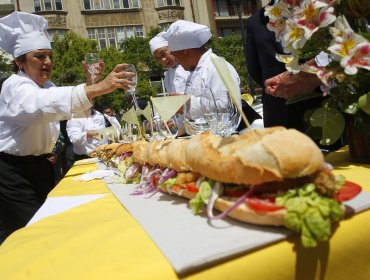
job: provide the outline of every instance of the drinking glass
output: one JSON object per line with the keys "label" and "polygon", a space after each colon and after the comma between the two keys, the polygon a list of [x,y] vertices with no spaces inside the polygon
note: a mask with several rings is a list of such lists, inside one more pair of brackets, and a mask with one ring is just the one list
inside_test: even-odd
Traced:
{"label": "drinking glass", "polygon": [[212,91],[213,98],[214,100],[215,110],[217,113],[217,124],[215,133],[223,137],[229,136],[236,131],[240,119],[240,115],[236,107],[232,101],[231,97],[228,91],[224,90],[218,91]]}
{"label": "drinking glass", "polygon": [[154,116],[151,124],[148,120],[144,120],[143,123],[143,129],[145,137],[146,140],[151,141],[156,141],[163,140],[166,138],[161,132],[160,125],[160,121],[159,116]]}
{"label": "drinking glass", "polygon": [[98,54],[96,53],[87,53],[85,56],[85,61],[88,73],[90,74],[91,79],[92,83],[95,83],[95,80],[99,71],[98,69],[99,65],[100,58]]}
{"label": "drinking glass", "polygon": [[215,132],[217,124],[217,112],[216,107],[213,96],[211,91],[207,89],[200,90],[191,90],[186,92],[185,94],[189,94],[190,96],[189,100],[184,104],[184,124],[186,132],[190,135],[193,135],[201,133],[205,131],[211,131]]}
{"label": "drinking glass", "polygon": [[158,121],[158,125],[161,135],[162,135],[167,139],[173,139],[176,137],[179,130],[179,126],[178,123],[176,116],[174,116],[166,122],[166,126],[164,123],[162,119],[160,118]]}
{"label": "drinking glass", "polygon": [[130,89],[127,91],[130,95],[131,94],[134,104],[135,108],[137,111],[140,110],[140,109],[137,102],[136,95],[136,91],[135,91],[137,84],[137,72],[135,66],[132,64],[127,64],[125,70],[124,68],[123,72],[127,72],[134,73],[134,76],[130,78],[127,78],[127,80],[134,82],[134,86],[133,84]]}

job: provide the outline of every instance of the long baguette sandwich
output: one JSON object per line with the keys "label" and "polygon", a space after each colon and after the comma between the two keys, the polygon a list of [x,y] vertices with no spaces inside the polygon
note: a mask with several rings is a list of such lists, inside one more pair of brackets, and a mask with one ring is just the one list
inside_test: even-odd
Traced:
{"label": "long baguette sandwich", "polygon": [[346,181],[340,176],[335,177],[331,172],[330,168],[324,161],[323,155],[314,142],[307,136],[295,130],[277,127],[264,129],[256,129],[242,135],[223,138],[211,133],[204,133],[196,136],[189,140],[180,139],[154,142],[139,141],[132,145],[133,154],[131,163],[134,167],[140,164],[140,180],[136,194],[147,194],[160,190],[167,193],[174,194],[190,199],[190,206],[195,214],[206,210],[210,219],[229,217],[244,222],[261,225],[285,226],[300,233],[303,245],[307,247],[315,247],[318,241],[327,240],[331,234],[331,224],[342,219],[344,214],[344,208],[340,203],[357,195],[362,189],[357,185]]}
{"label": "long baguette sandwich", "polygon": [[222,139],[216,135],[205,133],[192,138],[186,146],[185,157],[192,170],[200,173],[208,178],[211,183],[201,185],[198,193],[190,202],[195,212],[199,211],[202,205],[207,204],[207,213],[210,218],[214,218],[212,207],[224,213],[217,217],[229,216],[235,219],[253,224],[278,226],[282,225],[301,233],[301,239],[304,246],[309,247],[315,247],[317,242],[327,240],[331,234],[331,223],[343,219],[344,209],[340,204],[345,198],[345,193],[351,193],[346,199],[356,195],[362,190],[357,185],[345,182],[343,177],[335,177],[325,163],[321,151],[309,137],[295,130],[277,127],[267,129],[253,130],[241,136],[230,137]]}

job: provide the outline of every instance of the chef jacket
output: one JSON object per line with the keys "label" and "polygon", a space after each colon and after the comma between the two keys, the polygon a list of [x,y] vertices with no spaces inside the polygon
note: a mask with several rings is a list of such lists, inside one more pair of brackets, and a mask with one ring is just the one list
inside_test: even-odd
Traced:
{"label": "chef jacket", "polygon": [[[87,155],[93,152],[95,148],[107,142],[107,139],[99,140],[93,137],[87,137],[86,134],[88,130],[98,130],[106,127],[106,123],[103,114],[93,109],[90,116],[86,118],[74,118],[68,121],[66,127],[67,133],[70,140],[73,145],[73,150],[75,154],[82,155]],[[116,136],[119,135],[119,130],[112,121],[112,118],[107,118],[116,129]]]}
{"label": "chef jacket", "polygon": [[[187,79],[185,87],[185,92],[192,94],[191,103],[191,115],[195,117],[202,115],[201,111],[200,100],[200,95],[203,90],[218,91],[226,91],[227,89],[217,71],[211,60],[211,56],[216,56],[210,48],[202,55],[195,69],[191,71]],[[235,69],[231,64],[227,62],[228,67],[232,78],[238,89],[237,96],[240,105],[241,107],[240,79],[238,74]]]}
{"label": "chef jacket", "polygon": [[17,74],[13,74],[4,82],[0,96],[0,151],[8,154],[20,156],[33,155],[39,155],[51,153],[59,135],[59,121],[69,119],[75,114],[77,116],[85,116],[91,105],[87,97],[84,89],[85,85],[62,87],[55,87],[53,82],[47,81],[43,87],[38,86],[29,76],[20,70]]}
{"label": "chef jacket", "polygon": [[173,68],[168,69],[164,74],[164,83],[166,90],[167,93],[178,93],[183,94],[185,91],[185,87],[186,81],[189,75],[189,72],[185,70],[184,69],[180,64],[177,64],[177,66]]}

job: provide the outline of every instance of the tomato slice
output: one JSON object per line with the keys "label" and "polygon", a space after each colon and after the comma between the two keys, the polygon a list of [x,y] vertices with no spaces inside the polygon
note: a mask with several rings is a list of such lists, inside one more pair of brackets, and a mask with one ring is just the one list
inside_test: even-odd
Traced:
{"label": "tomato slice", "polygon": [[346,180],[342,188],[336,191],[335,198],[338,202],[341,202],[349,200],[353,198],[359,194],[361,192],[362,188],[357,184]]}
{"label": "tomato slice", "polygon": [[192,192],[197,193],[199,190],[196,186],[194,182],[190,183],[188,183],[187,182],[186,187],[189,192]]}
{"label": "tomato slice", "polygon": [[175,185],[171,186],[170,190],[171,188],[171,192],[172,191],[176,193],[180,192],[183,188],[182,188],[180,184],[173,184]]}
{"label": "tomato slice", "polygon": [[248,206],[248,207],[257,212],[271,212],[276,211],[282,209],[284,209],[284,206],[277,206],[275,203],[275,199],[273,198],[261,198],[253,197],[247,199],[246,202]]}
{"label": "tomato slice", "polygon": [[150,179],[151,182],[155,187],[158,186],[159,177],[155,176],[152,176]]}

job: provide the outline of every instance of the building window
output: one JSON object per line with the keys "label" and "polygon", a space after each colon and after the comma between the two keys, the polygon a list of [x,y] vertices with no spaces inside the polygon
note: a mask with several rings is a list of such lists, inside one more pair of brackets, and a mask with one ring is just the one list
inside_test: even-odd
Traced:
{"label": "building window", "polygon": [[83,0],[84,8],[84,10],[105,10],[118,9],[122,9],[139,8],[140,6],[139,0]]}
{"label": "building window", "polygon": [[[235,5],[234,1],[230,0],[213,0],[213,4],[215,11],[216,16],[224,17],[233,16],[238,16],[237,6]],[[241,4],[241,12],[243,16],[248,16],[252,14],[256,9],[256,6],[255,1],[242,1]]]}
{"label": "building window", "polygon": [[121,41],[127,38],[132,37],[144,37],[143,26],[129,26],[127,27],[102,28],[90,29],[87,30],[88,34],[88,38],[92,40],[97,40],[100,49],[105,48],[112,46],[118,48]]}
{"label": "building window", "polygon": [[156,0],[157,4],[157,7],[172,6],[182,6],[181,0]]}
{"label": "building window", "polygon": [[62,0],[33,0],[34,10],[35,12],[46,11],[59,11],[63,10],[63,5]]}
{"label": "building window", "polygon": [[170,22],[168,23],[163,23],[159,24],[160,27],[162,31],[167,31],[167,30],[172,23]]}
{"label": "building window", "polygon": [[48,34],[48,37],[51,43],[52,48],[53,47],[54,41],[54,35],[57,36],[59,36],[59,39],[63,39],[65,34],[66,30],[62,29],[49,29],[47,30]]}

